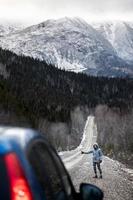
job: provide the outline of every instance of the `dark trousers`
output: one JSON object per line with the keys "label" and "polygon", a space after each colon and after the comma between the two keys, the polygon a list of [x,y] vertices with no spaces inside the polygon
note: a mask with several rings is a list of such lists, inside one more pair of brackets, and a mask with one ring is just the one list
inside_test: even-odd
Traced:
{"label": "dark trousers", "polygon": [[97,167],[98,169],[100,174],[102,174],[101,165],[100,167],[100,162],[93,162],[93,165],[94,173],[97,174]]}

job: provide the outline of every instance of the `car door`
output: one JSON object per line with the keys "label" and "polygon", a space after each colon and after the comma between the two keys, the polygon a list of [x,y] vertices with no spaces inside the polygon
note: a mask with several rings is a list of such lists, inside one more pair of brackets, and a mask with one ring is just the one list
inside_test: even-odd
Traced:
{"label": "car door", "polygon": [[37,139],[37,140],[33,142],[29,145],[28,154],[28,159],[30,163],[44,193],[45,193],[46,199],[51,200],[71,200],[75,199],[76,194],[72,184],[70,178],[65,169],[64,166],[55,151],[45,140],[41,139]]}

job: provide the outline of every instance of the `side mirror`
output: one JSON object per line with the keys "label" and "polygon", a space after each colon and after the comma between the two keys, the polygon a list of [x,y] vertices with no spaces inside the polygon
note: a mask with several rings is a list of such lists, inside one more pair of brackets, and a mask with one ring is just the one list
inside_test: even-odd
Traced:
{"label": "side mirror", "polygon": [[96,186],[95,185],[82,183],[80,186],[80,196],[82,200],[102,200],[104,196],[104,195],[101,189]]}

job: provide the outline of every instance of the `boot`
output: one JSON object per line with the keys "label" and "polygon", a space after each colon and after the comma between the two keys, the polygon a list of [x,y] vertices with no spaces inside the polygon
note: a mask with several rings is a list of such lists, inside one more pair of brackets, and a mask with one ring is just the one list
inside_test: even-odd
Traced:
{"label": "boot", "polygon": [[99,178],[103,179],[101,178],[103,178],[101,173]]}
{"label": "boot", "polygon": [[94,174],[96,175],[92,178],[98,178],[97,174]]}

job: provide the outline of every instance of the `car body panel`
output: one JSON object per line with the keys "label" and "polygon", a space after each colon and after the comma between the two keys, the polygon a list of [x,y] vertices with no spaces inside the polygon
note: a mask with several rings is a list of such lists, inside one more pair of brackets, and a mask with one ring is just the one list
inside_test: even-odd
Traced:
{"label": "car body panel", "polygon": [[46,200],[44,192],[41,187],[34,172],[34,170],[28,160],[28,152],[31,147],[36,143],[40,141],[44,143],[48,148],[51,151],[55,152],[55,153],[59,159],[60,163],[64,169],[65,173],[69,180],[71,189],[72,190],[74,194],[76,194],[73,185],[69,176],[60,158],[57,154],[55,149],[51,146],[45,137],[41,135],[42,134],[35,131],[36,130],[22,128],[10,127],[0,127],[0,156],[6,155],[7,154],[11,152],[15,152],[22,168],[24,170],[25,176],[31,189],[33,195],[35,200]]}
{"label": "car body panel", "polygon": [[[34,168],[32,165],[28,156],[30,151],[33,150],[35,146],[40,147],[36,145],[40,142],[43,144],[46,149],[41,155],[44,156],[46,162],[46,160],[50,161],[51,160],[46,158],[46,152],[50,153],[49,154],[49,159],[51,156],[52,163],[48,166],[54,166],[53,170],[50,172],[55,172],[59,175],[59,179],[61,177],[60,181],[62,185],[63,190],[60,191],[65,193],[59,193],[61,196],[57,199],[60,200],[78,200],[83,199],[80,194],[81,193],[76,193],[70,177],[62,162],[61,158],[58,155],[56,151],[49,143],[45,137],[36,131],[31,129],[21,128],[10,127],[6,127],[2,126],[4,127],[0,127],[0,162],[7,154],[12,152],[16,154],[20,165],[24,173],[24,176],[26,179],[30,188],[33,198],[33,200],[47,200],[45,193],[46,187],[46,183],[43,188],[38,178]],[[2,160],[0,167],[0,172],[4,172],[1,176],[1,184],[3,180],[4,184],[3,188],[6,188],[5,185],[7,184],[7,191],[9,191],[9,185],[10,184],[5,182],[6,179],[8,183],[8,172],[5,176],[6,170],[6,165],[4,169],[2,162],[4,162]],[[40,172],[42,168],[42,171],[47,173],[49,171],[44,169],[47,165],[45,161],[44,164],[39,166],[39,172]],[[3,192],[1,186],[0,190],[0,199],[2,199],[1,195]],[[35,164],[38,164],[38,157],[35,157]],[[3,198],[6,200],[10,198]],[[96,190],[96,187],[94,187],[94,190]],[[53,199],[49,198],[51,199],[49,200],[55,200]],[[62,199],[62,195],[63,194],[64,194]],[[45,174],[46,176],[47,178],[47,174]],[[99,200],[103,199],[99,198]],[[49,178],[51,175],[51,173],[50,174]],[[86,184],[85,187],[86,189]]]}
{"label": "car body panel", "polygon": [[25,176],[31,189],[33,195],[36,200],[42,200],[42,195],[43,195],[43,199],[45,200],[45,198],[43,194],[42,194],[40,186],[34,174],[33,170],[28,161],[26,155],[26,151],[28,147],[28,144],[31,143],[32,140],[36,141],[36,138],[40,138],[41,136],[38,135],[38,133],[31,129],[14,128],[10,127],[1,127],[0,130],[0,156],[6,155],[7,154],[11,152],[15,152],[23,170],[24,170]]}

